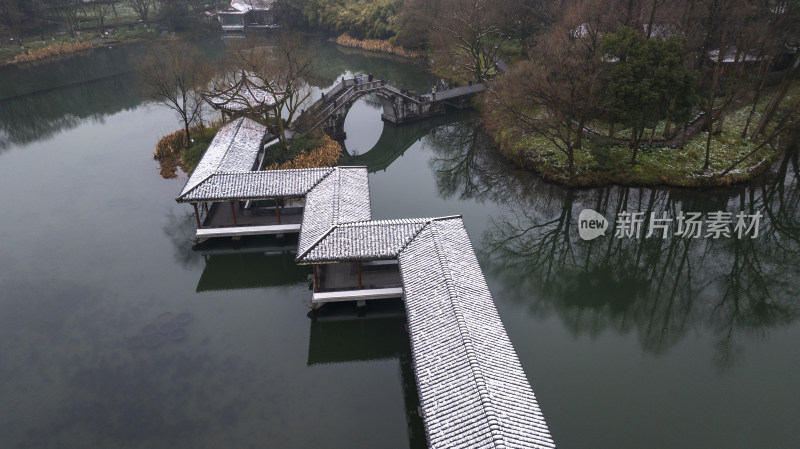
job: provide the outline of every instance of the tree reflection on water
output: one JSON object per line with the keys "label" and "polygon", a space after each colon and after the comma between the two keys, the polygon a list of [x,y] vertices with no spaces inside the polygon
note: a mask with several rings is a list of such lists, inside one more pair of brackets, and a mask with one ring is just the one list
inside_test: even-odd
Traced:
{"label": "tree reflection on water", "polygon": [[[495,278],[506,296],[527,302],[528,311],[538,316],[558,316],[574,334],[594,337],[610,329],[622,334],[634,332],[645,352],[663,354],[693,329],[708,329],[715,335],[715,361],[720,368],[731,367],[740,348],[738,342],[746,336],[767,334],[771,329],[792,323],[800,314],[796,298],[798,286],[796,273],[787,272],[800,264],[800,172],[797,149],[791,146],[767,177],[756,184],[712,191],[678,190],[615,186],[587,189],[569,189],[546,183],[529,174],[514,169],[492,150],[485,133],[476,123],[466,122],[439,128],[427,141],[437,155],[431,162],[441,196],[497,202],[506,210],[500,215],[492,218],[477,247],[484,269]],[[672,235],[662,239],[659,232],[647,239],[647,219],[643,225],[641,238],[615,238],[617,213],[627,211],[676,218],[680,211],[705,213],[716,211],[762,213],[758,238],[685,238]],[[605,236],[589,241],[580,240],[577,230],[578,215],[582,209],[594,209],[610,221]],[[669,230],[675,232],[674,220]]]}

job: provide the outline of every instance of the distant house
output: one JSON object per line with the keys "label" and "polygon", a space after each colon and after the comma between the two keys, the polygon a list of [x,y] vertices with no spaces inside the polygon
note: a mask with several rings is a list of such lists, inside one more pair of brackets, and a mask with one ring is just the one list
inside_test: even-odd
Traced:
{"label": "distant house", "polygon": [[222,27],[223,31],[237,31],[242,32],[246,29],[266,29],[276,27],[274,18],[273,7],[275,0],[233,0],[227,9],[218,13],[218,19]]}

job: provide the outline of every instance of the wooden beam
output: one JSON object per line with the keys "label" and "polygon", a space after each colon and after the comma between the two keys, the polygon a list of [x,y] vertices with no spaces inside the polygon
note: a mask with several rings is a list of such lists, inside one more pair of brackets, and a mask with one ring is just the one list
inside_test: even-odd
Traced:
{"label": "wooden beam", "polygon": [[231,211],[233,219],[234,226],[238,226],[235,210],[234,202],[229,203],[231,207]]}
{"label": "wooden beam", "polygon": [[279,204],[279,200],[277,199],[275,199],[275,207],[277,218],[277,223],[280,224],[281,224],[280,210]]}
{"label": "wooden beam", "polygon": [[313,267],[314,287],[313,291],[316,293],[318,290],[318,279],[317,266],[316,263]]}
{"label": "wooden beam", "polygon": [[201,228],[201,224],[198,210],[197,203],[192,203],[194,210],[196,221],[197,229],[199,229]]}
{"label": "wooden beam", "polygon": [[361,269],[361,263],[359,262],[357,262],[358,280],[358,288],[361,289],[362,289]]}

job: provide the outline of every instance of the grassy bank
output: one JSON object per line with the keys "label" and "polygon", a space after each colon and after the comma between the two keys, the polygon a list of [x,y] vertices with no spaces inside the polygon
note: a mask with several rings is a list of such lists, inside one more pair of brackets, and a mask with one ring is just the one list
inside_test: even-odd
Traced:
{"label": "grassy bank", "polygon": [[[703,187],[723,186],[750,180],[764,172],[779,153],[778,146],[773,144],[761,145],[764,141],[763,136],[754,140],[740,137],[750,111],[750,105],[728,113],[720,133],[711,135],[710,166],[708,170],[703,170],[708,132],[700,131],[687,138],[683,146],[677,148],[655,145],[642,145],[635,165],[630,165],[631,149],[626,145],[598,138],[584,139],[582,149],[575,149],[573,161],[573,174],[570,174],[568,158],[564,152],[557,150],[553,143],[541,135],[521,133],[513,124],[499,122],[498,117],[490,111],[485,114],[500,152],[520,166],[536,171],[547,180],[571,186],[594,186],[609,185]],[[751,122],[751,130],[761,118],[761,112],[768,98],[759,104]],[[787,95],[787,99],[800,94],[800,84],[794,86]],[[746,156],[745,160],[723,175],[725,171]]]}
{"label": "grassy bank", "polygon": [[[103,35],[99,33],[85,32],[74,38],[64,36],[43,41],[39,40],[26,41],[23,46],[9,46],[0,48],[0,65],[19,64],[24,64],[33,62],[48,61],[72,55],[99,46],[117,45],[148,40],[154,40],[162,38],[156,27],[135,26],[137,27],[120,29],[110,35]],[[194,34],[199,31],[187,31],[169,35],[169,39],[175,36],[186,36]]]}
{"label": "grassy bank", "polygon": [[[61,57],[90,48],[89,44],[96,47],[146,40],[158,39],[162,37],[159,30],[163,28],[164,19],[156,7],[150,10],[148,24],[140,23],[138,14],[127,3],[116,1],[113,9],[108,9],[101,20],[91,7],[77,5],[76,19],[77,21],[74,36],[66,35],[65,25],[53,23],[35,34],[30,28],[25,36],[21,46],[18,41],[12,45],[0,46],[0,65],[45,61]],[[180,17],[180,23],[175,26],[177,32],[170,33],[170,37],[188,35],[207,30],[207,25],[199,19],[199,12],[189,12],[186,16]]]}

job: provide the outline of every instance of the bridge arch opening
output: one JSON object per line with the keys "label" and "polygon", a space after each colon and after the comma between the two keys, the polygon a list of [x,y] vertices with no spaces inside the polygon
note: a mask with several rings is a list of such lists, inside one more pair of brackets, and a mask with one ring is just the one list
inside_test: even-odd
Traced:
{"label": "bridge arch opening", "polygon": [[348,111],[344,123],[344,129],[346,136],[343,145],[348,154],[352,156],[363,154],[369,151],[376,145],[384,131],[385,124],[381,117],[384,110],[383,99],[375,95],[367,95],[355,101]]}

